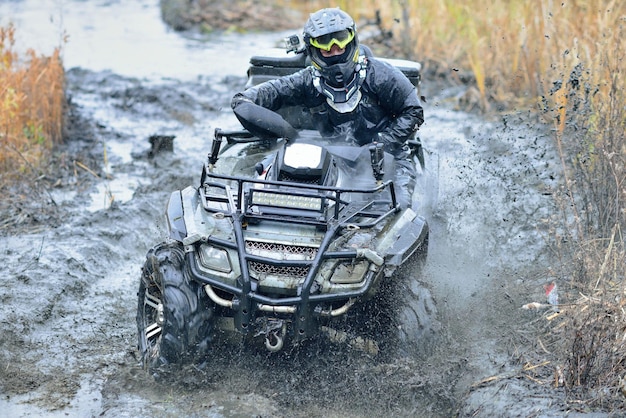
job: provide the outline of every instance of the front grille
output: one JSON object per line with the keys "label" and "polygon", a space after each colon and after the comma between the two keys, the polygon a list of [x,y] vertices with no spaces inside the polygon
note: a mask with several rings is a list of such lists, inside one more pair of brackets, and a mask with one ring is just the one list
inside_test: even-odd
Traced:
{"label": "front grille", "polygon": [[256,262],[250,262],[249,265],[251,271],[257,274],[264,274],[281,276],[285,276],[291,278],[304,278],[308,274],[309,268],[305,267],[293,267],[273,266],[268,264],[264,264]]}
{"label": "front grille", "polygon": [[[259,254],[264,253],[265,256],[271,256],[271,254],[282,254],[298,256],[297,259],[310,259],[314,258],[317,252],[317,248],[304,246],[279,244],[275,243],[252,241],[246,241],[246,251],[251,254]],[[271,258],[277,258],[276,256]]]}
{"label": "front grille", "polygon": [[[253,241],[246,241],[246,252],[250,254],[276,259],[295,260],[311,260],[317,255],[317,248],[302,246]],[[276,275],[294,278],[304,278],[308,274],[309,268],[296,266],[276,266],[255,261],[248,264],[251,272],[258,274]]]}

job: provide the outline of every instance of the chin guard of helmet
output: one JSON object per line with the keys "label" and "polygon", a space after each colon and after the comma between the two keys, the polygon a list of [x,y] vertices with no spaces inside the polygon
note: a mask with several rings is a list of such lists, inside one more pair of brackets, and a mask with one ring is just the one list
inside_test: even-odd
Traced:
{"label": "chin guard of helmet", "polygon": [[317,69],[313,69],[313,84],[318,91],[325,96],[329,105],[334,109],[340,113],[348,113],[353,111],[359,103],[362,96],[360,88],[365,79],[367,71],[367,57],[360,57],[354,72],[349,82],[339,86],[334,86],[328,82],[324,75],[327,71],[323,72]]}

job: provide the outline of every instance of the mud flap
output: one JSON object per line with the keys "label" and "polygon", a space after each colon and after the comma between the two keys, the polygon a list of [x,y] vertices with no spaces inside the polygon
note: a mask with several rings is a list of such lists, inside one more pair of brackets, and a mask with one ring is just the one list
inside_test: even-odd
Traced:
{"label": "mud flap", "polygon": [[187,232],[184,220],[184,214],[181,193],[178,189],[177,191],[171,193],[166,210],[166,216],[170,238],[182,242],[187,235]]}
{"label": "mud flap", "polygon": [[418,155],[413,156],[418,162],[421,169],[417,176],[416,186],[412,200],[412,208],[418,212],[427,216],[437,212],[439,189],[439,156],[437,152],[426,149],[420,145],[420,150]]}

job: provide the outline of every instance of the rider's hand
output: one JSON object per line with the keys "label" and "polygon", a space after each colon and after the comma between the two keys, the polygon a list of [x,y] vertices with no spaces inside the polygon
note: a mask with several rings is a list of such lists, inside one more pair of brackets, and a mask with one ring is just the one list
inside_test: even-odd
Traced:
{"label": "rider's hand", "polygon": [[394,155],[399,150],[401,146],[391,135],[381,132],[377,133],[377,142],[383,144],[385,151],[389,153]]}

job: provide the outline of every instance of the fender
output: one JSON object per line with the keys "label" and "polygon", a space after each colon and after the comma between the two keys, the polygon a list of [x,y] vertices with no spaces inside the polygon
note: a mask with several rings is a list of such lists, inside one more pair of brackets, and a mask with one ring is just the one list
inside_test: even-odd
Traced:
{"label": "fender", "polygon": [[178,190],[171,193],[166,210],[166,217],[169,234],[169,237],[175,240],[182,242],[187,235],[187,231],[184,219],[184,213],[181,192]]}
{"label": "fender", "polygon": [[[386,265],[397,267],[405,263],[420,247],[427,239],[429,229],[426,220],[409,209],[407,210],[398,221],[388,235],[388,239],[393,240],[392,244],[385,255]],[[405,219],[410,216],[414,217],[407,223]]]}

